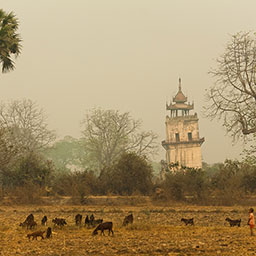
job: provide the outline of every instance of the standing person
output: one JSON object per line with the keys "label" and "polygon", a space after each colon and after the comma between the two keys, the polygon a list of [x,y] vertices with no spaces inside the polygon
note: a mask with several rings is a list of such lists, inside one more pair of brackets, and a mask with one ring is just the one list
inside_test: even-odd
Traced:
{"label": "standing person", "polygon": [[250,226],[251,236],[253,236],[254,235],[253,230],[255,224],[255,220],[254,213],[253,215],[254,210],[255,209],[251,208],[249,210],[249,218],[248,223]]}

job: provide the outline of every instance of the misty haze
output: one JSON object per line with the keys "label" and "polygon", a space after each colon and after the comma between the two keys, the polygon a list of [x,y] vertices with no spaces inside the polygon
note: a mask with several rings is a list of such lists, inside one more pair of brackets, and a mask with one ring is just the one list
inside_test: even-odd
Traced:
{"label": "misty haze", "polygon": [[104,0],[50,1],[50,0],[3,1],[0,7],[0,64],[1,70],[0,137],[0,255],[158,255],[256,255],[254,208],[256,207],[256,62],[255,1],[165,0]]}

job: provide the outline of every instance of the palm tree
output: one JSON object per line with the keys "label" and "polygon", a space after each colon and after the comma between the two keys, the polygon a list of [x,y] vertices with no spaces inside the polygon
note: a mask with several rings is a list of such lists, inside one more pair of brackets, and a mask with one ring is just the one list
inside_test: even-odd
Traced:
{"label": "palm tree", "polygon": [[2,66],[2,73],[7,72],[13,70],[15,66],[13,60],[10,58],[14,55],[16,57],[20,54],[21,46],[21,40],[20,35],[16,33],[19,24],[17,19],[13,13],[7,13],[0,9],[0,63]]}

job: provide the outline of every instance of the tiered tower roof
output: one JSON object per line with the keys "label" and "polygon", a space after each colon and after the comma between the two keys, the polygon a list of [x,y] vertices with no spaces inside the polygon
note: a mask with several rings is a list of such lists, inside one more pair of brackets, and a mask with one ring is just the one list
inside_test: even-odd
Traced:
{"label": "tiered tower roof", "polygon": [[170,105],[166,104],[166,109],[169,110],[189,110],[187,111],[194,109],[194,104],[186,103],[187,102],[187,98],[183,93],[181,89],[181,78],[179,78],[179,89],[175,97],[173,98],[173,102],[170,102]]}

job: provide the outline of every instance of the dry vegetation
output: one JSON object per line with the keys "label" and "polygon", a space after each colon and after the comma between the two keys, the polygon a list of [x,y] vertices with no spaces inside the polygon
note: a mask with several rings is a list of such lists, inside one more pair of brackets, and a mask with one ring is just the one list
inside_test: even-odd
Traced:
{"label": "dry vegetation", "polygon": [[[110,206],[25,206],[2,206],[0,209],[0,255],[8,256],[9,255],[42,255],[46,256],[75,255],[79,256],[84,255],[204,255],[256,255],[256,238],[249,236],[249,229],[247,225],[248,212],[246,207],[214,207],[182,206],[170,207],[148,206]],[[83,226],[79,227],[75,226],[75,222],[74,218],[77,213],[83,214],[83,221],[85,215],[93,213],[96,218],[102,218],[106,221],[113,221],[114,225],[114,236],[91,236],[93,229],[88,229]],[[28,241],[26,235],[31,232],[19,226],[19,223],[24,220],[29,213],[33,213],[38,224],[43,216],[47,215],[49,220],[46,227],[38,226],[35,230],[46,230],[47,226],[52,226],[54,233],[52,239],[42,239]],[[224,221],[226,217],[235,218],[242,218],[242,223],[241,227],[229,227]],[[125,227],[121,227],[123,217],[132,211],[134,216],[134,225]],[[62,228],[57,227],[53,227],[51,220],[56,217],[61,217],[66,218],[68,225]],[[189,218],[194,216],[195,226],[185,226],[180,221],[181,217]]]}

